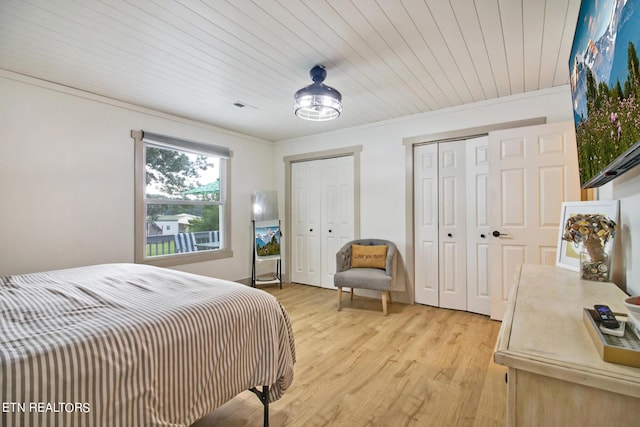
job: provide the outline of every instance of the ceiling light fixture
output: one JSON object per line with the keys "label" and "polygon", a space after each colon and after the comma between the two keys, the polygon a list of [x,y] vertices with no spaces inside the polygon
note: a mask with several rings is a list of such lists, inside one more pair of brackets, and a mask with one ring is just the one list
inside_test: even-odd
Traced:
{"label": "ceiling light fixture", "polygon": [[325,121],[334,119],[340,116],[342,110],[342,106],[341,102],[342,96],[339,91],[322,83],[326,77],[326,68],[322,65],[316,65],[310,71],[311,78],[314,83],[297,91],[295,95],[294,111],[297,116],[303,119],[313,121]]}

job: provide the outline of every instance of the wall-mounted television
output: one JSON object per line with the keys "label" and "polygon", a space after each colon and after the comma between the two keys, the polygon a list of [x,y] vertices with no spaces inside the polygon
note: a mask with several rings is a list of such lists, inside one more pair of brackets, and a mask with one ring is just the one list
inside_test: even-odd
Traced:
{"label": "wall-mounted television", "polygon": [[629,170],[640,163],[640,69],[639,65],[640,37],[640,0],[582,0],[569,63],[570,78],[577,143],[581,186],[585,188],[600,186]]}

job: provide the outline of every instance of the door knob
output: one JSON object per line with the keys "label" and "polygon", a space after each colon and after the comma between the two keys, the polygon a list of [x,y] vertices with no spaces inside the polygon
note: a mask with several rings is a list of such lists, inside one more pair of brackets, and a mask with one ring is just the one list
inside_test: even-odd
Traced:
{"label": "door knob", "polygon": [[333,230],[329,229],[328,232],[331,233],[332,231]]}
{"label": "door knob", "polygon": [[313,229],[309,229],[309,232],[313,232]]}
{"label": "door knob", "polygon": [[505,236],[508,234],[504,233],[500,233],[500,232],[496,230],[492,232],[492,234],[494,237]]}
{"label": "door knob", "polygon": [[452,233],[448,233],[447,236],[451,238],[452,237]]}
{"label": "door knob", "polygon": [[480,237],[484,239],[485,237],[486,239],[486,235],[485,234],[481,234]]}

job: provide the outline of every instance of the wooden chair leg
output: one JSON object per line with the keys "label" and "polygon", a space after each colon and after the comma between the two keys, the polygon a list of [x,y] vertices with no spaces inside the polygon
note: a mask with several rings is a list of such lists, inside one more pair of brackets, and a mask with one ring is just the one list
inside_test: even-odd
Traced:
{"label": "wooden chair leg", "polygon": [[341,311],[342,305],[342,287],[338,287],[338,298],[337,311]]}
{"label": "wooden chair leg", "polygon": [[385,317],[388,313],[387,308],[387,291],[382,291],[381,295],[382,301],[383,311],[383,315],[385,315]]}
{"label": "wooden chair leg", "polygon": [[390,302],[392,305],[393,301],[392,296],[392,292],[390,291],[388,291],[389,300],[389,304]]}
{"label": "wooden chair leg", "polygon": [[351,291],[350,294],[350,300],[353,301],[354,293],[354,288],[351,288],[350,291]]}

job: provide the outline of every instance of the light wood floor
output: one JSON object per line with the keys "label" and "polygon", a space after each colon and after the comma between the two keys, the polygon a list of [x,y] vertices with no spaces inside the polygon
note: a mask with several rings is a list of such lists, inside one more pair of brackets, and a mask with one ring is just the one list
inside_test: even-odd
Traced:
{"label": "light wood floor", "polygon": [[[342,312],[336,312],[337,291],[309,286],[285,283],[282,290],[272,285],[262,286],[264,290],[278,297],[290,315],[295,335],[297,358],[294,381],[282,398],[270,405],[270,427],[338,426],[343,427],[374,426],[378,427],[415,426],[504,426],[506,405],[505,367],[493,364],[492,355],[500,324],[480,315],[419,305],[390,304],[388,317],[382,316],[380,300],[356,296],[352,303],[345,295]],[[247,390],[191,427],[233,427],[262,425],[262,407],[255,395]]]}

